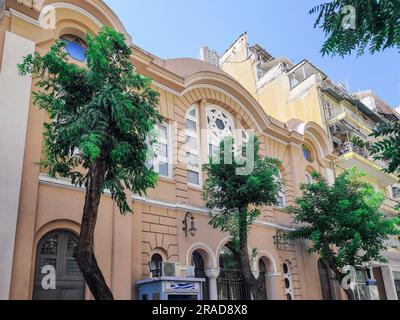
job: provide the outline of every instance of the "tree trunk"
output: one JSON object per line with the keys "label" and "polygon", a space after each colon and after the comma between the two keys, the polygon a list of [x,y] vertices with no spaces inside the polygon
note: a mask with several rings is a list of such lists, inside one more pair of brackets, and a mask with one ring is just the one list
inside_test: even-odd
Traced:
{"label": "tree trunk", "polygon": [[97,262],[94,251],[94,234],[97,220],[98,212],[101,196],[100,188],[104,181],[106,170],[106,165],[104,160],[100,158],[90,167],[88,174],[88,180],[86,190],[85,204],[82,219],[80,236],[78,257],[77,258],[78,264],[86,282],[96,300],[114,300],[113,295],[106,282]]}
{"label": "tree trunk", "polygon": [[[324,245],[326,251],[331,253],[328,257],[328,264],[331,269],[335,274],[336,278],[339,283],[339,284],[342,288],[343,274],[338,269],[335,265],[332,251],[328,242],[325,242]],[[343,287],[343,289],[348,297],[348,300],[356,300],[355,294],[354,294],[353,290],[349,289],[344,289]]]}
{"label": "tree trunk", "polygon": [[353,301],[351,300],[356,300],[356,298],[353,290],[349,289],[345,290],[344,290],[347,296],[348,296],[348,300]]}
{"label": "tree trunk", "polygon": [[248,286],[253,296],[254,300],[264,300],[264,292],[263,294],[264,287],[258,279],[257,280],[251,270],[250,259],[248,249],[248,236],[247,213],[247,208],[243,208],[240,212],[239,225],[239,232],[240,254],[240,263],[241,267],[245,280],[246,285]]}
{"label": "tree trunk", "polygon": [[[340,286],[342,287],[343,276],[341,272],[334,266],[332,262],[328,262],[329,265],[335,274],[336,278],[339,283]],[[356,298],[353,290],[351,289],[345,289],[343,288],[348,298],[348,300],[356,300]]]}

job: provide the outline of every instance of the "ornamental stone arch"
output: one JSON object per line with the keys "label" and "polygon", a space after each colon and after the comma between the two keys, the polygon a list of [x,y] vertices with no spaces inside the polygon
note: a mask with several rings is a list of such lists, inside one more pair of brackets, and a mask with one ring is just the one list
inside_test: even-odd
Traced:
{"label": "ornamental stone arch", "polygon": [[[210,87],[206,85],[202,86],[199,85],[194,88],[185,91],[182,97],[180,98],[188,108],[189,107],[194,104],[202,101],[208,104],[215,105],[227,111],[233,117],[240,119],[242,126],[247,129],[254,129],[256,135],[259,135],[262,127],[265,124],[257,122],[250,112],[247,106],[242,104],[232,96],[220,88],[216,87]],[[256,118],[261,119],[261,116]]]}
{"label": "ornamental stone arch", "polygon": [[336,158],[332,155],[333,147],[331,143],[327,134],[321,126],[314,122],[307,122],[307,123],[297,119],[291,119],[287,124],[288,128],[293,130],[299,133],[303,136],[304,141],[313,149],[314,153],[315,161],[323,167],[328,168],[330,161]]}
{"label": "ornamental stone arch", "polygon": [[[97,0],[66,0],[62,1],[52,0],[32,0],[33,5],[32,6],[39,14],[39,19],[44,15],[49,8],[60,9],[66,9],[77,12],[87,17],[93,22],[100,28],[104,25],[107,25],[111,27],[124,35],[131,44],[131,38],[120,20],[117,16],[103,1]],[[24,3],[27,1],[23,1]]]}
{"label": "ornamental stone arch", "polygon": [[204,260],[205,266],[208,269],[215,269],[216,267],[215,260],[215,256],[212,250],[207,244],[203,243],[195,243],[188,249],[186,257],[186,262],[189,267],[191,264],[191,258],[193,253],[195,252],[199,252]]}

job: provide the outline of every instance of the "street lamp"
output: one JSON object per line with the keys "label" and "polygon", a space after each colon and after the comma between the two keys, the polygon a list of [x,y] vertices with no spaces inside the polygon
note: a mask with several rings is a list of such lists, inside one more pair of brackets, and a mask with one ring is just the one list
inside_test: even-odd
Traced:
{"label": "street lamp", "polygon": [[[189,233],[193,238],[196,234],[197,230],[195,226],[195,219],[194,215],[191,212],[187,212],[183,221],[183,225],[184,225],[183,230],[185,233],[185,235],[187,238]],[[189,226],[189,219],[190,221],[190,229]]]}

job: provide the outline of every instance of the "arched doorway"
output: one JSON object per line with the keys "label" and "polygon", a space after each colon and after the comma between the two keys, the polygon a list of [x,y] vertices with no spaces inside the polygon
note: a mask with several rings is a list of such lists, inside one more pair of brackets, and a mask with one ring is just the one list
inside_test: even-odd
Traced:
{"label": "arched doorway", "polygon": [[331,286],[331,282],[329,269],[325,263],[320,259],[318,262],[318,266],[320,283],[321,289],[322,299],[325,300],[333,300],[333,296]]}
{"label": "arched doorway", "polygon": [[259,278],[258,278],[260,282],[263,287],[263,300],[268,300],[267,293],[267,285],[266,281],[267,275],[267,267],[263,259],[260,259],[259,262]]}
{"label": "arched doorway", "polygon": [[221,300],[235,301],[236,300],[251,300],[251,296],[250,291],[245,282],[245,280],[239,264],[231,250],[228,247],[224,247],[220,253],[219,261],[220,269],[220,273],[217,281],[218,293],[218,299]]}
{"label": "arched doorway", "polygon": [[[78,248],[78,237],[69,231],[61,230],[49,233],[40,240],[37,248],[35,269],[35,273],[33,293],[33,300],[84,300],[85,296],[85,282],[76,261],[76,256]],[[55,289],[43,287],[42,282],[43,278],[47,277],[51,274],[51,270],[55,270]]]}
{"label": "arched doorway", "polygon": [[194,251],[192,255],[192,264],[195,268],[195,277],[198,278],[202,279],[206,279],[206,280],[203,284],[203,300],[209,300],[209,288],[208,279],[206,275],[205,268],[205,263],[202,255],[198,251]]}

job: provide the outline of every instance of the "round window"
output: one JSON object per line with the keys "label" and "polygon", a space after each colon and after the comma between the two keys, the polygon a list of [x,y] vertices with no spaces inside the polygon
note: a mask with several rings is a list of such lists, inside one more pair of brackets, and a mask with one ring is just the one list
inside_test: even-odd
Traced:
{"label": "round window", "polygon": [[289,279],[286,278],[285,281],[285,285],[286,289],[288,289],[289,291],[290,287],[290,283]]}
{"label": "round window", "polygon": [[285,262],[283,265],[283,268],[284,274],[288,274],[289,270],[288,266]]}

